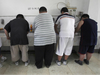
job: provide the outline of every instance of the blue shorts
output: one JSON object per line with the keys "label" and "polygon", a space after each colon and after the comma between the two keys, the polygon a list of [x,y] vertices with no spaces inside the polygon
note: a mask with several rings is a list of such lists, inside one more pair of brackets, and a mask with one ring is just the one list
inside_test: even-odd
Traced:
{"label": "blue shorts", "polygon": [[86,45],[80,45],[79,48],[79,52],[78,50],[79,54],[86,54],[87,52],[90,53],[94,53],[94,51],[95,45],[90,46]]}

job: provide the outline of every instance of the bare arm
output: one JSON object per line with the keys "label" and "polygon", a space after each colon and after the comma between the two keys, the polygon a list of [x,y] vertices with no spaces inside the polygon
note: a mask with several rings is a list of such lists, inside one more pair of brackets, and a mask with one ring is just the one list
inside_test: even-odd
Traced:
{"label": "bare arm", "polygon": [[4,31],[8,40],[10,40],[9,34],[5,28]]}
{"label": "bare arm", "polygon": [[54,28],[56,33],[59,34],[59,32],[57,30],[57,25],[55,23]]}
{"label": "bare arm", "polygon": [[78,32],[83,24],[84,22],[85,21],[81,20],[78,25],[76,29],[75,28],[75,32]]}

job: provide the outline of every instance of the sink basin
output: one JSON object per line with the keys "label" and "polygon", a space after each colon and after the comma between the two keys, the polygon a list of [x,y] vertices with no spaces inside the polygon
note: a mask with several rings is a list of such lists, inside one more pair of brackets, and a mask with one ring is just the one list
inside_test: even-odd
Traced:
{"label": "sink basin", "polygon": [[0,33],[4,33],[4,30],[0,30]]}

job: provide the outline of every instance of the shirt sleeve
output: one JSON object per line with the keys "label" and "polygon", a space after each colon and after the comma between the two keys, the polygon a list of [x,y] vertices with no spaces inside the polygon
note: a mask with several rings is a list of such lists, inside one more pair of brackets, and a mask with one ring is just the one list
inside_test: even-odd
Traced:
{"label": "shirt sleeve", "polygon": [[60,23],[60,19],[59,16],[58,16],[55,22],[56,26],[57,25]]}
{"label": "shirt sleeve", "polygon": [[27,30],[29,33],[29,23],[27,21]]}
{"label": "shirt sleeve", "polygon": [[11,31],[10,24],[10,21],[7,25],[6,23],[6,26],[3,28],[6,29],[8,33]]}

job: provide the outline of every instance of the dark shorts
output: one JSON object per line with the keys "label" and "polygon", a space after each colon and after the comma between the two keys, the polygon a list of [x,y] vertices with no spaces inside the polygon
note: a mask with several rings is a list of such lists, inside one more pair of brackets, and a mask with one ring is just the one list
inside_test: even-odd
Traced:
{"label": "dark shorts", "polygon": [[79,48],[79,52],[78,50],[79,54],[86,54],[88,52],[89,53],[93,53],[94,51],[95,45],[90,46],[86,45],[80,45]]}

